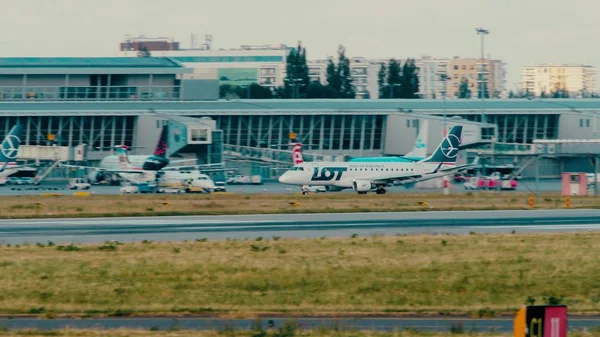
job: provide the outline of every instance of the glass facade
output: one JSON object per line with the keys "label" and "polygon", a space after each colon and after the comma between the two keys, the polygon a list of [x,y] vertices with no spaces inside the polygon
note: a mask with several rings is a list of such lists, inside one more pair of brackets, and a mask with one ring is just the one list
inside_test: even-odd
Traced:
{"label": "glass facade", "polygon": [[[556,114],[490,114],[486,116],[486,122],[498,125],[498,142],[531,144],[534,139],[556,139],[558,135],[558,127],[560,115]],[[470,121],[481,122],[482,118],[480,114],[461,115],[462,117]]]}
{"label": "glass facade", "polygon": [[24,116],[22,117],[0,117],[0,139],[4,138],[12,126],[19,123],[23,126],[22,144],[46,146],[54,145],[61,146],[76,146],[82,144],[87,144],[90,151],[106,151],[117,145],[133,146],[134,132],[136,117],[131,116]]}
{"label": "glass facade", "polygon": [[219,68],[218,71],[219,84],[242,85],[248,85],[258,82],[258,68]]}
{"label": "glass facade", "polygon": [[210,116],[217,121],[217,128],[224,132],[224,144],[231,145],[270,148],[287,149],[289,141],[289,133],[294,132],[306,150],[381,150],[383,146],[385,127],[385,116],[381,115],[231,115],[227,116]]}

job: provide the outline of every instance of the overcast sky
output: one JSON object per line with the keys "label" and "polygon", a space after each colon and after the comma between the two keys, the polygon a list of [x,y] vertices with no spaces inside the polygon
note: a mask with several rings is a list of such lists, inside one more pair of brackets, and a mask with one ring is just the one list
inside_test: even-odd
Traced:
{"label": "overcast sky", "polygon": [[520,79],[520,66],[533,63],[582,63],[600,66],[598,37],[600,1],[590,0],[559,1],[555,0],[362,0],[70,0],[0,0],[0,56],[113,56],[125,34],[174,37],[188,48],[191,33],[212,34],[214,48],[232,48],[244,44],[294,44],[300,39],[307,48],[310,59],[319,59],[335,53],[338,44],[344,44],[349,56],[361,56],[369,58],[418,57],[425,55],[436,57],[478,57],[480,53],[479,39],[475,32],[475,27],[486,27],[491,33],[486,38],[486,55],[506,61],[508,71],[507,86],[512,89]]}

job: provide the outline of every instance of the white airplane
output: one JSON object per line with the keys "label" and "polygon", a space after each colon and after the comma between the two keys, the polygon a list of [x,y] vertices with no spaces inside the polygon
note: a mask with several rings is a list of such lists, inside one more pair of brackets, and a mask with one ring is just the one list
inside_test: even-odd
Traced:
{"label": "white airplane", "polygon": [[[425,121],[419,130],[415,144],[412,150],[404,156],[390,156],[386,157],[382,156],[378,157],[358,157],[350,159],[348,162],[367,162],[371,163],[394,162],[404,162],[413,163],[423,159],[427,156],[427,130],[428,132],[427,122]],[[302,144],[298,142],[292,142],[292,154],[293,164],[296,165],[303,163]],[[335,186],[327,185],[329,186],[317,187],[313,188],[320,191],[328,191],[335,192],[340,191],[343,189]],[[306,185],[301,186],[302,194],[307,194],[311,186]]]}
{"label": "white airplane", "polygon": [[15,125],[9,132],[4,139],[0,145],[0,181],[5,181],[7,177],[15,173],[20,169],[25,167],[28,165],[19,165],[16,161],[18,155],[19,147],[21,142],[22,126],[20,125]]}
{"label": "white airplane", "polygon": [[455,166],[461,140],[462,126],[454,126],[442,141],[432,155],[417,162],[307,162],[296,165],[286,172],[279,178],[279,182],[285,184],[303,186],[309,185],[314,186],[329,186],[339,189],[355,189],[360,195],[375,190],[377,194],[385,194],[387,186],[409,184],[445,176],[453,172],[459,171],[475,165],[475,163],[459,166]]}
{"label": "white airplane", "polygon": [[[115,147],[115,154],[104,157],[100,162],[98,167],[85,166],[79,165],[61,165],[65,167],[85,168],[91,171],[88,174],[88,180],[92,183],[98,183],[108,179],[114,174],[133,184],[138,184],[150,182],[177,180],[181,178],[180,170],[187,172],[192,172],[194,177],[186,176],[185,179],[200,180],[207,181],[206,189],[211,187],[208,181],[213,182],[206,174],[201,174],[198,169],[202,169],[202,171],[211,171],[224,170],[215,167],[222,166],[218,164],[198,165],[191,165],[175,167],[166,167],[172,162],[166,157],[167,145],[167,126],[164,126],[154,152],[152,155],[128,155],[128,147],[123,145]],[[174,162],[185,162],[190,160],[182,160]],[[196,171],[189,171],[193,167]]]}

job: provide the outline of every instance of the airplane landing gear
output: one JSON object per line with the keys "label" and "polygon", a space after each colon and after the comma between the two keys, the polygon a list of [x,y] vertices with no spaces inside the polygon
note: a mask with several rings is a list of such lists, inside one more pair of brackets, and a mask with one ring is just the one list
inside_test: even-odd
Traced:
{"label": "airplane landing gear", "polygon": [[386,189],[381,187],[376,189],[376,194],[384,194],[386,193]]}

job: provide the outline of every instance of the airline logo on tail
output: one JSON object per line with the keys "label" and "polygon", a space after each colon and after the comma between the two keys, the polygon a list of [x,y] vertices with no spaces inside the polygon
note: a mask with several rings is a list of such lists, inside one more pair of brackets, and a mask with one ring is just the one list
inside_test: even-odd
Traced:
{"label": "airline logo on tail", "polygon": [[441,149],[442,152],[446,157],[451,159],[456,157],[458,153],[460,144],[461,142],[459,138],[454,134],[448,134],[444,139]]}
{"label": "airline logo on tail", "polygon": [[292,152],[293,160],[294,165],[297,165],[303,163],[302,148],[302,144],[300,143],[295,143],[293,146]]}
{"label": "airline logo on tail", "polygon": [[443,139],[441,143],[436,150],[431,156],[427,158],[422,160],[422,162],[427,162],[444,163],[448,164],[455,163],[459,151],[460,143],[461,145],[462,126],[458,125],[453,127],[447,135]]}
{"label": "airline logo on tail", "polygon": [[4,161],[4,162],[16,159],[18,155],[18,150],[21,140],[20,140],[22,129],[21,125],[15,125],[11,130],[5,138],[0,145],[0,161]]}

